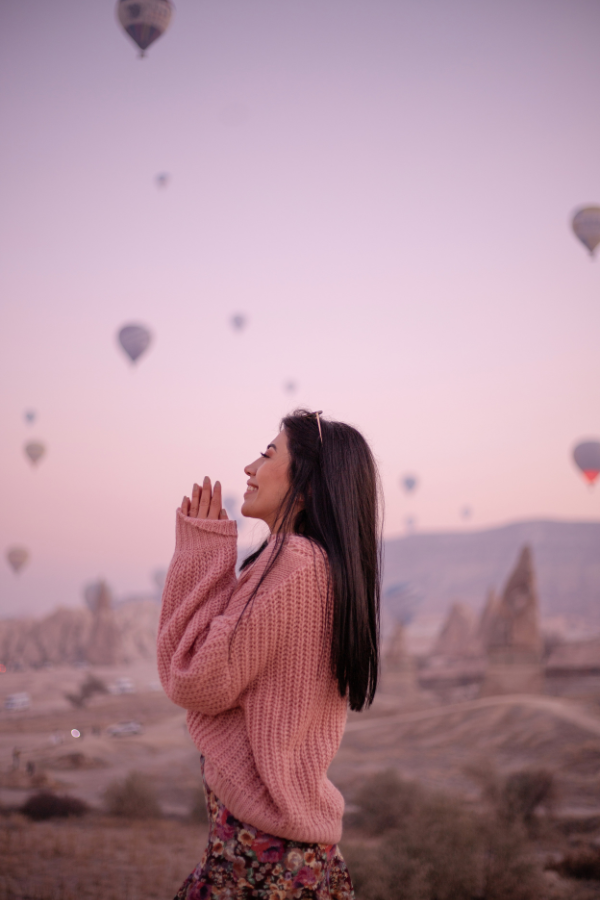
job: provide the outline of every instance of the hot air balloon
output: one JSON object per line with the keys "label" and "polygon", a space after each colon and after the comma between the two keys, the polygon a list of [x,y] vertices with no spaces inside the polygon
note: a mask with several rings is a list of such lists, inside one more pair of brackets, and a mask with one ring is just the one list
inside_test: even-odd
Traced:
{"label": "hot air balloon", "polygon": [[286,382],[284,386],[284,390],[288,393],[292,394],[296,392],[297,388],[297,384],[293,381],[291,380]]}
{"label": "hot air balloon", "polygon": [[24,449],[26,454],[34,466],[39,462],[46,452],[46,448],[44,444],[38,441],[31,441],[26,444]]}
{"label": "hot air balloon", "polygon": [[117,16],[123,28],[141,50],[140,56],[143,57],[147,48],[167,30],[174,10],[173,4],[168,0],[118,0],[117,7]]}
{"label": "hot air balloon", "polygon": [[416,489],[418,482],[416,476],[409,474],[402,477],[401,484],[406,493],[412,493]]}
{"label": "hot air balloon", "polygon": [[245,327],[247,323],[246,317],[242,314],[236,314],[231,317],[230,322],[234,330],[242,331]]}
{"label": "hot air balloon", "polygon": [[118,333],[118,339],[121,346],[133,363],[146,351],[151,342],[151,332],[145,327],[138,324],[130,324],[122,327]]}
{"label": "hot air balloon", "polygon": [[18,572],[25,565],[29,558],[29,552],[24,547],[12,547],[7,550],[6,557],[13,571]]}
{"label": "hot air balloon", "polygon": [[167,172],[163,172],[156,175],[155,180],[156,183],[159,188],[163,188],[167,186],[170,180],[170,176]]}
{"label": "hot air balloon", "polygon": [[576,464],[590,485],[593,485],[600,473],[600,440],[589,440],[578,443],[573,450],[573,458]]}
{"label": "hot air balloon", "polygon": [[471,508],[468,506],[464,506],[461,510],[461,516],[464,520],[468,520],[471,518],[472,512]]}
{"label": "hot air balloon", "polygon": [[574,232],[577,237],[586,247],[593,257],[596,248],[600,242],[600,207],[596,206],[591,206],[578,209],[575,213],[572,220],[572,227]]}
{"label": "hot air balloon", "polygon": [[36,412],[33,410],[26,410],[24,414],[25,421],[29,424],[31,424],[35,421],[36,417]]}

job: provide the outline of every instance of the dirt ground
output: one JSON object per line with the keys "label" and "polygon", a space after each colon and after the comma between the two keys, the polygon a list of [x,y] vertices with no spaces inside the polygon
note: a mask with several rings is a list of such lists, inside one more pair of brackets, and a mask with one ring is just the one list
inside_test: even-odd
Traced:
{"label": "dirt ground", "polygon": [[[67,667],[48,670],[6,673],[0,676],[0,705],[8,694],[26,690],[33,700],[29,711],[0,711],[0,808],[0,898],[49,900],[171,897],[201,856],[206,835],[204,826],[189,823],[188,817],[200,784],[199,754],[186,731],[184,711],[174,706],[157,687],[157,673],[150,663],[126,668],[81,670]],[[329,773],[349,801],[365,776],[392,767],[405,777],[460,796],[473,805],[481,804],[481,789],[471,770],[485,763],[504,773],[525,767],[547,767],[555,773],[558,791],[554,815],[566,821],[590,822],[590,839],[600,842],[600,780],[600,708],[598,703],[556,697],[519,695],[469,700],[445,705],[406,682],[388,678],[370,712],[350,715],[342,745]],[[102,799],[108,785],[133,771],[145,773],[153,783],[166,818],[150,822],[126,823],[105,816]],[[96,812],[83,819],[31,824],[14,810],[41,787],[84,799]],[[136,693],[121,695],[97,695],[82,709],[75,709],[65,695],[78,689],[90,672],[111,686],[123,675],[133,680]],[[107,727],[127,720],[141,724],[142,734],[125,737],[110,737]]]}
{"label": "dirt ground", "polygon": [[[11,692],[28,691],[32,699],[31,709],[24,711],[0,711],[0,806],[18,806],[30,792],[43,787],[75,795],[101,810],[104,791],[110,782],[123,779],[130,771],[139,771],[149,776],[157,788],[162,808],[168,814],[185,815],[189,810],[191,792],[198,786],[200,778],[199,755],[187,732],[184,711],[172,704],[161,690],[156,690],[158,677],[153,666],[142,664],[128,668],[110,669],[99,667],[84,671],[67,667],[39,672],[7,673],[2,676],[0,701]],[[128,676],[133,682],[137,692],[123,695],[100,695],[92,698],[84,709],[75,709],[65,697],[66,693],[74,693],[90,672],[111,686],[119,677]],[[123,737],[111,737],[105,730],[112,725],[135,720],[142,728],[142,734]],[[79,737],[72,737],[72,730],[79,732]]]}
{"label": "dirt ground", "polygon": [[14,815],[0,819],[0,900],[154,900],[170,900],[200,859],[206,842],[206,827],[173,821],[124,822],[106,817],[95,816],[74,820],[31,823],[22,816]]}

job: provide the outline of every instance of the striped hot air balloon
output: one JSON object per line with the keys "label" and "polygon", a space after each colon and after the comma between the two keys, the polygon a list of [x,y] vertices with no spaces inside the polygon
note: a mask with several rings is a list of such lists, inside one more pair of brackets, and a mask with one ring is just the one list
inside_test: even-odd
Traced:
{"label": "striped hot air balloon", "polygon": [[169,25],[174,9],[173,4],[168,0],[118,0],[117,7],[117,16],[123,28],[140,49],[140,56],[143,57],[147,48],[165,32]]}
{"label": "striped hot air balloon", "polygon": [[600,473],[600,441],[596,440],[588,440],[580,442],[576,445],[573,451],[573,458],[575,463],[578,467],[589,484],[593,485]]}

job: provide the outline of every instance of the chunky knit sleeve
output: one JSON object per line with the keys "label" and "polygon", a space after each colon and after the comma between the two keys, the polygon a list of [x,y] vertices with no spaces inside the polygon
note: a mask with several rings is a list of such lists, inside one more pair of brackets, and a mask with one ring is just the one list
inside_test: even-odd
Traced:
{"label": "chunky knit sleeve", "polygon": [[158,631],[157,654],[159,675],[166,693],[177,704],[189,709],[189,697],[194,694],[193,663],[197,647],[204,639],[212,621],[226,609],[237,583],[235,568],[237,556],[237,527],[234,521],[187,518],[178,509],[176,523],[176,543],[175,552],[166,578]]}

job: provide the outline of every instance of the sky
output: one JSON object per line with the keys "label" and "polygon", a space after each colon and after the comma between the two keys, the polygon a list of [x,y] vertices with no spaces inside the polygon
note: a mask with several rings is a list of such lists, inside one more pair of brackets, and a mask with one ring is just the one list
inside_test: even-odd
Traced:
{"label": "sky", "polygon": [[[298,405],[356,425],[368,438],[379,462],[386,504],[385,535],[402,535],[409,517],[420,531],[488,528],[519,519],[600,520],[600,493],[587,488],[570,459],[579,438],[600,437],[600,266],[570,232],[573,209],[600,201],[599,4],[594,0],[453,0],[179,0],[169,29],[141,60],[107,0],[0,3],[0,317],[0,548],[27,546],[31,560],[17,575],[0,559],[0,616],[34,614],[81,603],[83,585],[103,576],[119,596],[152,589],[151,572],[167,566],[174,546],[174,510],[195,481],[208,474],[241,500],[246,478],[242,470],[277,433],[280,417]],[[116,332],[128,322],[145,324],[153,333],[151,348],[133,367],[117,344]],[[36,468],[24,456],[23,445],[41,439],[48,451]],[[409,497],[399,485],[405,473],[416,473],[419,488]],[[258,540],[256,528],[245,522],[240,542]],[[248,317],[243,331],[230,327],[235,313]],[[171,175],[164,189],[154,181],[160,171]],[[38,412],[33,425],[23,419],[27,408]]]}

